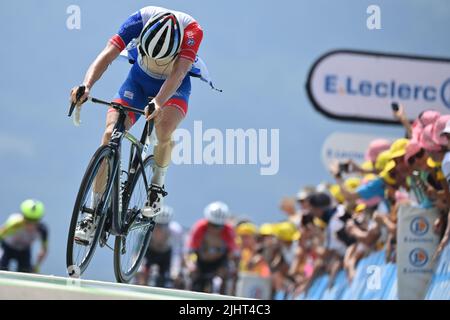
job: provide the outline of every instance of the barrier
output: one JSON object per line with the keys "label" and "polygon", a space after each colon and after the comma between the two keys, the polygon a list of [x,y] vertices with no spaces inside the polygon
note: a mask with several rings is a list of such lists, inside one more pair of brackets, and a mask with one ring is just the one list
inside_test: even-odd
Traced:
{"label": "barrier", "polygon": [[[332,287],[328,289],[328,275],[322,275],[315,280],[306,295],[303,293],[290,299],[301,300],[380,300],[398,300],[397,287],[397,265],[385,262],[385,251],[380,251],[371,254],[360,261],[357,267],[357,271],[354,279],[350,285],[344,271],[339,272]],[[439,260],[435,266],[433,276],[426,295],[425,299],[440,300],[450,300],[450,244],[443,251]],[[374,286],[370,284],[371,278],[376,275],[368,271],[375,269],[379,278],[375,283],[379,280],[379,285]],[[279,292],[275,294],[279,298],[285,295]]]}
{"label": "barrier", "polygon": [[256,299],[260,299],[267,300],[271,298],[271,282],[270,278],[265,278],[249,273],[243,272],[239,272],[239,278],[236,285],[236,296]]}

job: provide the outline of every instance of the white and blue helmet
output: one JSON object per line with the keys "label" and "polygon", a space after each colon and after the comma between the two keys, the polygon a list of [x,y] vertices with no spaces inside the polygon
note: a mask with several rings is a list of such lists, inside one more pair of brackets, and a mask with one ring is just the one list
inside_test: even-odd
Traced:
{"label": "white and blue helmet", "polygon": [[175,15],[169,12],[165,12],[157,15],[146,23],[140,35],[138,46],[139,52],[144,56],[157,60],[174,57],[178,52],[180,48],[183,36],[183,30],[181,25]]}
{"label": "white and blue helmet", "polygon": [[228,207],[225,203],[218,201],[211,203],[204,209],[204,215],[207,220],[211,223],[217,225],[224,225],[229,216],[229,209]]}

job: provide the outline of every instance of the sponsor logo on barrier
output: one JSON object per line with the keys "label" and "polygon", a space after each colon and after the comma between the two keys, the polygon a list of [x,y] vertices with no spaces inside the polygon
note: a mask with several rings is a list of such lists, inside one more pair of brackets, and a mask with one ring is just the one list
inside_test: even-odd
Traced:
{"label": "sponsor logo on barrier", "polygon": [[412,120],[424,110],[432,108],[442,112],[448,112],[450,108],[450,60],[437,58],[379,53],[347,50],[339,50],[325,54],[314,64],[308,76],[307,89],[309,97],[317,110],[330,117],[344,120],[397,123],[392,114],[390,103],[396,101],[405,104],[405,110],[408,116]]}
{"label": "sponsor logo on barrier", "polygon": [[417,236],[421,236],[425,235],[428,231],[429,230],[429,226],[428,222],[425,218],[421,217],[417,217],[413,219],[410,224],[410,230],[413,234]]}
{"label": "sponsor logo on barrier", "polygon": [[411,251],[409,255],[409,259],[412,266],[413,265],[415,267],[422,267],[427,263],[429,258],[427,253],[424,249],[420,248],[416,248]]}

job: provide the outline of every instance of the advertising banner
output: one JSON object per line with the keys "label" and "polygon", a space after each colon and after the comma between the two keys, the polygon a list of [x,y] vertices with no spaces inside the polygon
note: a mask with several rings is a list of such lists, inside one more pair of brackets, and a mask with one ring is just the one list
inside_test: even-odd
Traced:
{"label": "advertising banner", "polygon": [[439,242],[439,237],[433,230],[433,223],[438,218],[439,214],[436,209],[423,209],[406,205],[399,207],[398,216],[397,241],[397,255],[398,297],[402,300],[413,300],[424,299],[433,275],[433,266],[431,260]]}
{"label": "advertising banner", "polygon": [[411,56],[347,50],[338,50],[325,54],[315,62],[308,76],[307,87],[308,96],[317,110],[329,117],[342,120],[360,121],[386,123],[398,123],[393,117],[391,103],[396,102],[404,105],[408,118],[412,120],[426,109],[434,109],[443,113],[450,113],[450,60],[430,57]]}

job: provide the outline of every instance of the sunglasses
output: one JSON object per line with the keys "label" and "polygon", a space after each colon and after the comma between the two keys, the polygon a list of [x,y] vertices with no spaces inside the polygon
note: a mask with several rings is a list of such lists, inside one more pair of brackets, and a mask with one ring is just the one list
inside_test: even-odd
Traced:
{"label": "sunglasses", "polygon": [[425,151],[422,147],[421,150],[414,155],[412,156],[408,159],[408,163],[409,165],[413,165],[416,159],[418,159],[422,158],[425,154]]}
{"label": "sunglasses", "polygon": [[208,223],[208,225],[216,229],[222,229],[223,227],[223,225],[216,224],[212,223]]}

